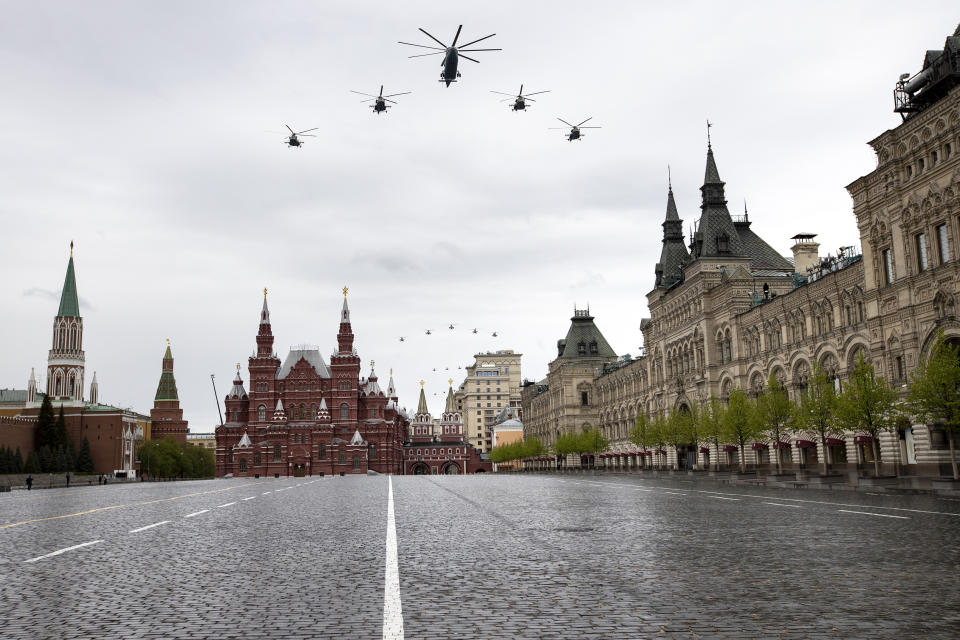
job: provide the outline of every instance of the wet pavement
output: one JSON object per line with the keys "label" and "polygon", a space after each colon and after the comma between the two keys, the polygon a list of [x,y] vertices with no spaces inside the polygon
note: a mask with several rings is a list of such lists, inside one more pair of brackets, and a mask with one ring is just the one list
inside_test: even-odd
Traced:
{"label": "wet pavement", "polygon": [[662,638],[956,638],[960,630],[960,501],[928,496],[873,496],[860,493],[736,487],[632,476],[484,476],[371,476],[130,484],[12,493],[0,496],[0,638],[383,638],[388,481],[393,487],[403,633],[409,638]]}

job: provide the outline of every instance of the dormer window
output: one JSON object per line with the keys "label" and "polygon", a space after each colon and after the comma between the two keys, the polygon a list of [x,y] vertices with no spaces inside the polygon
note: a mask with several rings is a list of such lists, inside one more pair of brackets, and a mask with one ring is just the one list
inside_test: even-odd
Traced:
{"label": "dormer window", "polygon": [[717,246],[718,252],[724,253],[729,251],[729,237],[725,234],[721,234],[717,239]]}
{"label": "dormer window", "polygon": [[584,355],[587,353],[587,349],[586,344],[582,341],[578,343],[578,354],[580,355]]}
{"label": "dormer window", "polygon": [[592,355],[597,355],[598,353],[598,346],[596,341],[591,341],[589,345],[589,353]]}

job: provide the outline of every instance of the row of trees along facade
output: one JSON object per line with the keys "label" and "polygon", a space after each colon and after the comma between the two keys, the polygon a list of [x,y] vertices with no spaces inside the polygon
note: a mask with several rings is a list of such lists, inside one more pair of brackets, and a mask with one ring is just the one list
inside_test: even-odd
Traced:
{"label": "row of trees along facade", "polygon": [[[654,270],[655,286],[647,295],[650,317],[641,321],[645,350],[639,357],[617,355],[600,333],[589,310],[577,310],[544,380],[524,383],[522,398],[525,432],[550,448],[562,434],[598,428],[618,460],[641,449],[629,438],[641,415],[648,420],[703,408],[713,397],[727,405],[736,389],[754,401],[773,377],[793,402],[800,404],[815,370],[821,370],[840,393],[861,359],[904,401],[911,375],[942,333],[947,345],[960,344],[957,298],[960,293],[960,76],[960,29],[948,38],[943,50],[927,52],[919,77],[927,71],[926,84],[899,87],[898,108],[905,121],[870,142],[877,155],[877,169],[848,185],[863,250],[850,246],[822,258],[813,232],[794,235],[791,262],[753,232],[750,215],[731,216],[712,145],[708,146],[699,217],[687,239],[671,185],[668,189],[661,256]],[[906,414],[894,429],[879,432],[876,451],[863,429],[838,429],[831,436],[829,453],[810,430],[794,429],[777,449],[787,468],[813,466],[832,453],[835,466],[871,469],[877,455],[882,472],[934,475],[950,473],[949,424]],[[770,451],[758,437],[734,457],[733,442],[687,441],[665,452],[671,466],[740,465],[770,465]]]}

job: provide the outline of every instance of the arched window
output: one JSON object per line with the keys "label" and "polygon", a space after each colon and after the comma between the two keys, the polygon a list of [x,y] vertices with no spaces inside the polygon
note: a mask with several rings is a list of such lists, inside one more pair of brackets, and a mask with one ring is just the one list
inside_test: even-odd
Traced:
{"label": "arched window", "polygon": [[358,470],[361,468],[360,457],[359,455],[355,455],[353,456],[352,465],[353,469]]}
{"label": "arched window", "polygon": [[54,395],[56,397],[62,397],[62,375],[59,371],[55,374]]}
{"label": "arched window", "polygon": [[239,470],[242,474],[243,473],[247,471],[247,464],[245,459],[241,459],[239,462]]}
{"label": "arched window", "polygon": [[299,408],[299,419],[304,420],[306,420],[308,416],[308,412],[307,407],[303,404],[301,404]]}
{"label": "arched window", "polygon": [[317,416],[317,406],[315,405],[311,405],[309,419],[312,420],[316,420]]}
{"label": "arched window", "polygon": [[340,465],[346,464],[346,456],[345,451],[339,451],[338,454],[338,464],[342,464]]}
{"label": "arched window", "polygon": [[261,455],[259,452],[255,452],[253,458],[253,464],[255,467],[261,465]]}
{"label": "arched window", "polygon": [[371,444],[368,448],[368,458],[371,460],[375,460],[377,456],[376,446]]}
{"label": "arched window", "polygon": [[346,402],[340,405],[340,420],[349,420],[349,406]]}
{"label": "arched window", "polygon": [[69,379],[69,396],[74,397],[76,385],[76,380],[75,376],[72,372]]}
{"label": "arched window", "polygon": [[262,422],[266,420],[266,408],[265,406],[261,404],[258,408],[258,420]]}
{"label": "arched window", "polygon": [[368,416],[371,420],[372,419],[376,417],[376,411],[375,407],[370,407],[368,412]]}
{"label": "arched window", "polygon": [[339,382],[338,387],[340,390],[349,390],[350,388],[350,382],[345,380],[343,380]]}
{"label": "arched window", "polygon": [[318,448],[318,459],[322,460],[326,459],[326,445],[321,443]]}
{"label": "arched window", "polygon": [[281,461],[281,445],[275,443],[273,450],[273,462],[277,462]]}

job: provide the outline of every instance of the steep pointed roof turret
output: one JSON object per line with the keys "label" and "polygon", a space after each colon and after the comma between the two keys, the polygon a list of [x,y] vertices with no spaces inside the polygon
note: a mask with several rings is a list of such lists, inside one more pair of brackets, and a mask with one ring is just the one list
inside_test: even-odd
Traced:
{"label": "steep pointed roof turret", "polygon": [[611,360],[618,356],[606,340],[594,322],[594,318],[590,313],[589,307],[585,310],[574,308],[574,315],[571,319],[571,324],[565,339],[558,340],[558,358],[569,359],[581,358]]}
{"label": "steep pointed roof turret", "polygon": [[668,176],[668,199],[665,219],[662,225],[664,230],[662,244],[661,257],[655,268],[656,281],[654,286],[667,288],[683,279],[683,268],[689,259],[689,254],[684,243],[682,221],[679,216],[672,189],[672,181]]}
{"label": "steep pointed roof turret", "polygon": [[348,287],[347,289],[346,285],[343,289],[343,293],[344,297],[341,314],[341,323],[350,323],[350,312],[347,300]]}
{"label": "steep pointed roof turret", "polygon": [[260,325],[270,325],[270,318],[268,305],[267,300],[267,295],[268,291],[265,287],[263,291],[264,296],[262,308],[260,318]]}
{"label": "steep pointed roof turret", "polygon": [[387,397],[392,398],[397,398],[396,390],[393,378],[393,371],[391,367],[390,372],[390,376],[387,391]]}
{"label": "steep pointed roof turret", "polygon": [[243,385],[243,381],[240,375],[240,365],[238,362],[237,367],[237,372],[233,381],[233,385],[228,398],[235,399],[247,399],[247,394]]}
{"label": "steep pointed roof turret", "polygon": [[744,249],[728,209],[725,197],[725,183],[720,179],[711,144],[708,143],[708,147],[704,183],[701,187],[702,197],[701,214],[691,247],[691,254],[694,259],[716,257],[745,257]]}
{"label": "steep pointed roof turret", "polygon": [[179,401],[178,393],[173,371],[173,358],[169,340],[168,338],[162,365],[162,372],[155,397],[155,402],[162,401]]}
{"label": "steep pointed roof turret", "polygon": [[279,422],[285,422],[287,418],[282,402],[282,399],[278,399],[278,401],[273,416],[273,420]]}
{"label": "steep pointed roof turret", "polygon": [[80,317],[73,256],[73,243],[71,240],[70,247],[70,254],[59,307],[57,317]]}
{"label": "steep pointed roof turret", "polygon": [[446,400],[445,413],[450,414],[457,413],[457,409],[455,397],[454,392],[452,388],[452,384],[453,380],[449,378],[448,383],[449,383],[448,394]]}
{"label": "steep pointed roof turret", "polygon": [[237,448],[245,448],[252,447],[252,442],[247,433],[245,431],[242,437],[237,446]]}
{"label": "steep pointed roof turret", "polygon": [[421,388],[418,405],[417,414],[424,415],[429,414],[429,410],[426,399],[425,395],[424,386],[425,383],[422,379],[420,382]]}

